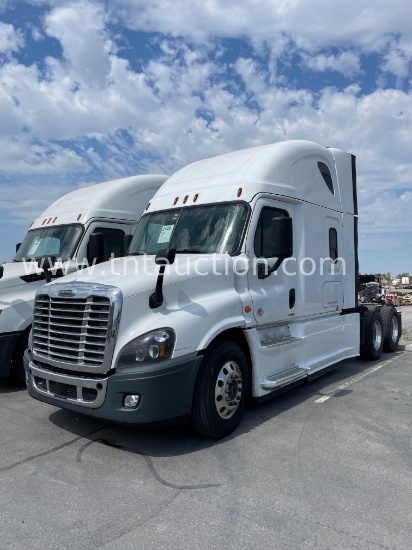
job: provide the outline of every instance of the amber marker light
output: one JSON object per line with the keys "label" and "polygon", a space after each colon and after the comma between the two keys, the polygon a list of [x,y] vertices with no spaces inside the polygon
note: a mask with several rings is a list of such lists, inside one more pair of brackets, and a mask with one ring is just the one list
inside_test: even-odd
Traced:
{"label": "amber marker light", "polygon": [[48,219],[44,219],[42,223],[43,226],[46,222],[47,220]]}
{"label": "amber marker light", "polygon": [[55,217],[53,221],[53,223],[55,223],[57,219],[57,217]]}
{"label": "amber marker light", "polygon": [[77,217],[77,221],[79,221],[81,217],[81,215],[80,213]]}
{"label": "amber marker light", "polygon": [[251,311],[251,307],[250,306],[246,306],[245,308],[245,312],[248,313],[252,312]]}
{"label": "amber marker light", "polygon": [[149,208],[151,203],[149,202],[147,205],[145,210],[147,211]]}
{"label": "amber marker light", "polygon": [[183,204],[185,204],[187,201],[189,197],[190,196],[186,195],[183,200]]}
{"label": "amber marker light", "polygon": [[173,205],[176,205],[179,199],[179,197],[176,197],[174,200]]}
{"label": "amber marker light", "polygon": [[240,197],[242,193],[242,188],[238,188],[237,195],[237,197]]}
{"label": "amber marker light", "polygon": [[196,202],[198,198],[198,194],[195,194],[193,200],[193,202]]}
{"label": "amber marker light", "polygon": [[52,217],[51,219],[50,217],[47,223],[48,224],[52,221]]}

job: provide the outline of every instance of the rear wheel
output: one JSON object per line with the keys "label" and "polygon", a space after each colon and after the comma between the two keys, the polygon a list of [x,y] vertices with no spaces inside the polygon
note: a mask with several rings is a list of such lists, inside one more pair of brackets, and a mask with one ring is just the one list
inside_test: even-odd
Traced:
{"label": "rear wheel", "polygon": [[381,355],[383,349],[384,339],[384,328],[382,318],[378,308],[372,308],[367,311],[364,320],[365,328],[364,341],[360,349],[360,354],[361,358],[369,360],[377,360]]}
{"label": "rear wheel", "polygon": [[245,409],[249,390],[249,375],[247,362],[244,354],[240,347],[231,342],[221,341],[215,341],[208,349],[202,362],[194,395],[192,411],[192,425],[197,432],[204,436],[217,439],[224,437],[232,432],[238,425]]}
{"label": "rear wheel", "polygon": [[397,310],[393,307],[388,306],[381,308],[381,315],[383,323],[384,333],[384,341],[383,350],[387,352],[394,352],[397,350],[400,337],[401,337],[401,325]]}

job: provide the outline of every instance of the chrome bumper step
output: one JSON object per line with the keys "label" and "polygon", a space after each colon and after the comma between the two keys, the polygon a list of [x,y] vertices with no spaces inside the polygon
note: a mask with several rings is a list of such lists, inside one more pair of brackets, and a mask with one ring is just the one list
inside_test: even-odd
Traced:
{"label": "chrome bumper step", "polygon": [[63,401],[89,408],[98,408],[104,403],[108,378],[100,379],[84,378],[56,373],[37,367],[32,360],[29,364],[29,374],[33,387],[39,394],[47,396],[60,401]]}

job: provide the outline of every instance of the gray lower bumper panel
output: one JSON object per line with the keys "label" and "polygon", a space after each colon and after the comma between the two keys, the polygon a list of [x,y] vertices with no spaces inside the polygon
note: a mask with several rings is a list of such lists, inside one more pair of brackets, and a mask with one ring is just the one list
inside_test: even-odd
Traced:
{"label": "gray lower bumper panel", "polygon": [[[194,357],[163,367],[130,374],[114,374],[103,379],[67,375],[49,371],[35,364],[26,351],[25,364],[28,392],[33,397],[44,402],[84,414],[112,421],[139,424],[151,423],[186,415],[191,412],[194,387],[202,356]],[[131,394],[139,394],[141,404],[135,409],[124,408],[124,397]]]}

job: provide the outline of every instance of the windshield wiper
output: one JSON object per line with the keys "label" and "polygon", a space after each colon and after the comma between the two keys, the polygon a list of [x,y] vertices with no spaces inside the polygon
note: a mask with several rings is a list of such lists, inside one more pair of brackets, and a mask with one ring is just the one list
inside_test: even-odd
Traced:
{"label": "windshield wiper", "polygon": [[176,253],[180,253],[197,254],[205,254],[205,252],[197,249],[179,249],[181,250],[176,250]]}

